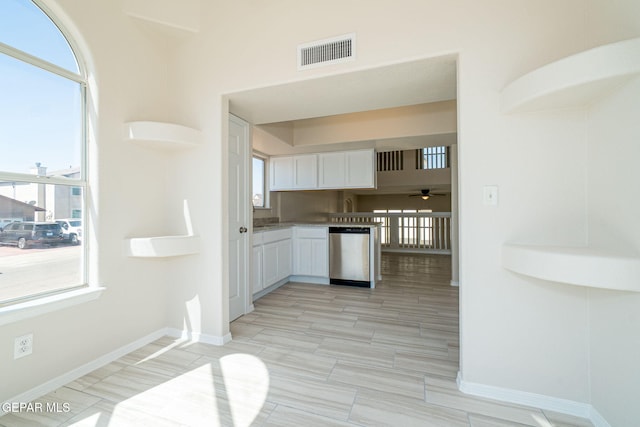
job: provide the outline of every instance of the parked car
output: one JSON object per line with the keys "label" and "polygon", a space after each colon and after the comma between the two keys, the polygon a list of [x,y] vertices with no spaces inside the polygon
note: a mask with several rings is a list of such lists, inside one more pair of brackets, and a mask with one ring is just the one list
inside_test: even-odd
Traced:
{"label": "parked car", "polygon": [[22,250],[34,244],[48,244],[53,245],[63,243],[64,239],[61,226],[57,223],[53,222],[30,222],[14,222],[6,225],[0,233],[0,244],[9,245],[15,245]]}
{"label": "parked car", "polygon": [[79,219],[61,219],[54,221],[61,226],[64,239],[70,243],[74,245],[79,244],[82,238],[82,221]]}

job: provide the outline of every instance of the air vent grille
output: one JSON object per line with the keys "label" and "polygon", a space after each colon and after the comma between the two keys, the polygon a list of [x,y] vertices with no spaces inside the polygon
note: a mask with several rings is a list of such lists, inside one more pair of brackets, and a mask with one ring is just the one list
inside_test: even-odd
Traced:
{"label": "air vent grille", "polygon": [[349,34],[333,38],[316,41],[298,46],[298,69],[301,70],[311,68],[353,60],[355,57],[355,34]]}

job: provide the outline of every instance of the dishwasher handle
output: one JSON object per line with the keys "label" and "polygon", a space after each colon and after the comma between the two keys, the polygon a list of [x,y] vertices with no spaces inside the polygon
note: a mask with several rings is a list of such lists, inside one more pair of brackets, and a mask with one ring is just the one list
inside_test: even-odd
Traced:
{"label": "dishwasher handle", "polygon": [[329,227],[329,233],[334,234],[370,234],[370,228],[368,227]]}

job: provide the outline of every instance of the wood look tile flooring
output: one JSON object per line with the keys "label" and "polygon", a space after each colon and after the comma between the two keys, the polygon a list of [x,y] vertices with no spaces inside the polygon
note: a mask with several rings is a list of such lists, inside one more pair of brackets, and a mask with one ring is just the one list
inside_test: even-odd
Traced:
{"label": "wood look tile flooring", "polygon": [[450,257],[441,255],[415,255],[385,254],[382,259],[383,280],[375,290],[356,288],[289,283],[255,302],[255,311],[233,322],[231,326],[233,341],[221,347],[166,338],[160,339],[41,398],[39,402],[69,403],[70,412],[23,414],[10,414],[0,418],[0,425],[7,427],[32,426],[304,426],[466,426],[470,427],[509,426],[592,426],[589,421],[541,410],[472,397],[458,391],[455,382],[459,360],[458,319],[458,289],[450,286]]}

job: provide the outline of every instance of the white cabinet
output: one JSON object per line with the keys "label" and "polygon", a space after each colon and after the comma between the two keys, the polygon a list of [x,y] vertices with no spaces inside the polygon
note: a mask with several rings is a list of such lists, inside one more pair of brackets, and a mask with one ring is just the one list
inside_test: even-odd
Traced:
{"label": "white cabinet", "polygon": [[317,189],[317,155],[313,154],[304,155],[273,157],[270,160],[270,190],[294,190]]}
{"label": "white cabinet", "polygon": [[358,151],[345,152],[346,162],[346,169],[345,176],[346,178],[345,187],[352,188],[374,188],[376,183],[375,180],[376,173],[375,164],[375,155],[373,150],[358,150]]}
{"label": "white cabinet", "polygon": [[295,227],[294,232],[293,249],[293,274],[300,276],[328,277],[328,227]]}
{"label": "white cabinet", "polygon": [[291,275],[292,253],[292,244],[291,239],[281,241],[268,243],[263,246],[263,252],[262,256],[263,264],[263,286],[265,288]]}
{"label": "white cabinet", "polygon": [[263,285],[263,248],[262,244],[257,246],[253,246],[252,251],[252,288],[254,294],[262,290],[264,286]]}
{"label": "white cabinet", "polygon": [[278,250],[277,243],[271,243],[263,246],[263,284],[267,287],[271,284],[278,281]]}
{"label": "white cabinet", "polygon": [[317,188],[318,179],[317,181],[318,174],[317,171],[317,154],[310,154],[308,155],[299,155],[293,157],[293,189],[313,189]]}
{"label": "white cabinet", "polygon": [[288,156],[286,157],[271,157],[269,162],[270,164],[270,190],[278,190],[293,189],[294,173],[293,156]]}
{"label": "white cabinet", "polygon": [[375,158],[375,153],[373,149],[360,150],[274,157],[270,157],[270,191],[291,190],[336,189],[351,188],[375,188],[376,181]]}
{"label": "white cabinet", "polygon": [[257,233],[254,233],[253,256],[252,266],[253,276],[253,295],[289,277],[292,273],[292,231],[289,227],[285,229],[279,229]]}
{"label": "white cabinet", "polygon": [[318,154],[319,164],[319,188],[327,189],[334,188],[375,188],[375,166],[374,149],[342,152],[335,152]]}
{"label": "white cabinet", "polygon": [[344,152],[333,152],[329,153],[322,153],[318,155],[319,165],[319,188],[335,188],[344,187],[346,180],[346,157]]}

